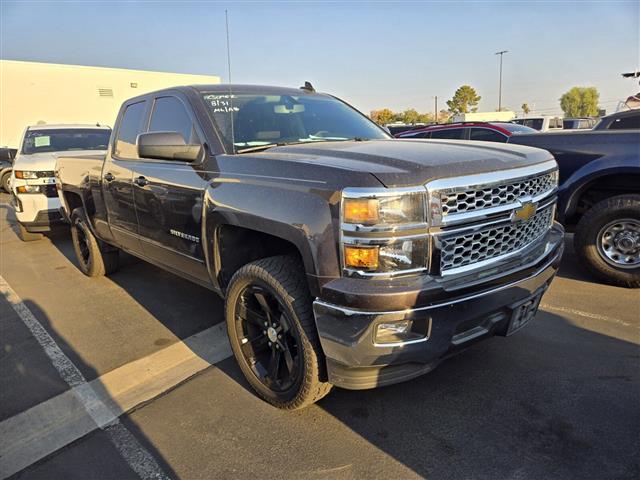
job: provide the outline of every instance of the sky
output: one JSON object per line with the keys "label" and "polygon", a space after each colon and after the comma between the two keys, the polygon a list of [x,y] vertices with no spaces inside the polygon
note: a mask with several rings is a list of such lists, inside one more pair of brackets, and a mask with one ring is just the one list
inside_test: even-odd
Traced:
{"label": "sky", "polygon": [[525,101],[536,113],[559,114],[559,97],[572,86],[594,86],[599,90],[601,105],[612,113],[619,101],[639,91],[637,81],[622,78],[620,74],[640,68],[640,1],[503,1],[335,2],[89,1],[0,1],[0,58],[6,59],[217,75],[228,81],[225,10],[229,13],[232,82],[297,87],[310,80],[318,91],[332,93],[365,112],[386,107],[398,112],[411,107],[421,112],[433,112],[435,95],[442,110],[457,88],[465,83],[473,86],[481,97],[479,111],[494,111],[498,105],[499,59],[494,52],[508,50],[504,56],[502,105],[518,111]]}

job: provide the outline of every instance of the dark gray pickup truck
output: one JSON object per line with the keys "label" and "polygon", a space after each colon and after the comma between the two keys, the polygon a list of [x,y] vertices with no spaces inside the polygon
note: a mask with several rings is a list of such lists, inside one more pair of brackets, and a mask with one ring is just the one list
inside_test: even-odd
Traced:
{"label": "dark gray pickup truck", "polygon": [[558,177],[556,162],[548,152],[528,147],[478,143],[392,139],[386,132],[344,102],[312,90],[249,86],[197,86],[164,90],[128,100],[120,110],[106,156],[60,157],[56,171],[58,190],[71,224],[72,238],[81,270],[90,277],[115,271],[119,252],[123,250],[213,290],[225,299],[228,337],[241,370],[260,397],[283,409],[299,408],[321,399],[333,386],[363,390],[412,378],[431,370],[442,360],[483,337],[512,334],[535,316],[541,297],[557,272],[563,249],[563,228],[553,221]]}

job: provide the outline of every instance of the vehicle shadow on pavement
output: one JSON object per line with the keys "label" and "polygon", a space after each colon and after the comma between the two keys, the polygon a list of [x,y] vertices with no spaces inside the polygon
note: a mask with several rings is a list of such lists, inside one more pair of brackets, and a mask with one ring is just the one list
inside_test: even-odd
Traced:
{"label": "vehicle shadow on pavement", "polygon": [[569,279],[598,284],[600,282],[589,273],[584,267],[579,264],[579,260],[573,247],[573,234],[567,234],[564,241],[565,245],[565,249],[559,270],[557,276]]}
{"label": "vehicle shadow on pavement", "polygon": [[[111,480],[115,479],[140,478],[123,457],[113,441],[112,426],[106,426],[102,428],[97,428],[64,447],[36,462],[9,478],[32,479],[64,479],[85,478]],[[63,352],[84,375],[91,378],[99,377],[92,366],[85,362],[57,331],[52,325],[47,315],[36,302],[23,299],[23,303],[46,330]],[[178,477],[168,463],[164,461],[163,456],[135,423],[127,422],[125,427],[156,461],[165,474],[172,478]],[[120,438],[119,449],[124,450],[132,457],[131,463],[137,463],[144,466],[144,459],[140,458],[140,450],[130,441]],[[41,376],[41,371],[25,371],[23,363],[15,361],[13,365],[4,365],[2,368],[19,371],[26,382],[31,378]],[[106,390],[97,379],[91,383],[94,391],[107,407],[111,404]],[[3,351],[8,352],[17,349],[21,346],[8,344],[4,338],[2,342]],[[10,356],[2,361],[12,361]],[[59,411],[63,417],[66,412]],[[50,416],[56,412],[49,412]]]}
{"label": "vehicle shadow on pavement", "polygon": [[[106,278],[124,290],[134,300],[174,334],[176,338],[182,340],[203,330],[224,321],[224,306],[222,300],[212,291],[181,278],[124,252],[120,252],[120,262],[118,270]],[[50,238],[54,246],[78,269],[77,260],[68,231]],[[162,342],[168,340],[158,339]]]}
{"label": "vehicle shadow on pavement", "polygon": [[[638,345],[582,328],[566,318],[542,311],[528,328],[507,339],[499,337],[475,345],[444,362],[432,372],[407,382],[372,390],[350,391],[336,388],[316,405],[296,415],[296,422],[314,422],[313,409],[321,408],[371,444],[422,477],[442,479],[454,478],[637,478],[640,471],[637,455],[640,421],[637,401],[640,397],[640,354]],[[247,395],[253,394],[234,362],[227,361],[217,366],[246,390]],[[366,458],[367,452],[353,452]]]}

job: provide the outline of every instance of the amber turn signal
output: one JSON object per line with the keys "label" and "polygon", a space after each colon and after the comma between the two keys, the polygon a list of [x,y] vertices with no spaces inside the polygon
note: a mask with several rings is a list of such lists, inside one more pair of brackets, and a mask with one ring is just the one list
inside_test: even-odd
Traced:
{"label": "amber turn signal", "polygon": [[349,268],[366,269],[377,269],[378,267],[379,247],[367,247],[345,246],[344,249],[344,259],[345,267]]}
{"label": "amber turn signal", "polygon": [[375,199],[344,199],[344,222],[354,224],[374,224],[379,222],[379,202]]}

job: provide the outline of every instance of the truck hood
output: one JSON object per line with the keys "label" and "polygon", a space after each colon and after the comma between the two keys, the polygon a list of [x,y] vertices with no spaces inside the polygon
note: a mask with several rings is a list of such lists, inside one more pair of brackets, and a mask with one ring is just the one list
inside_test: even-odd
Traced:
{"label": "truck hood", "polygon": [[46,152],[24,155],[26,154],[18,154],[14,162],[13,168],[19,170],[48,171],[53,171],[58,157],[63,156],[68,157],[106,154],[106,150],[72,150],[74,151],[51,152]]}
{"label": "truck hood", "polygon": [[488,142],[432,140],[375,140],[360,142],[352,141],[305,144],[271,148],[262,154],[275,159],[316,164],[352,171],[368,172],[374,175],[386,187],[412,186],[426,183],[431,180],[521,167],[540,163],[553,158],[549,152],[537,148]]}

